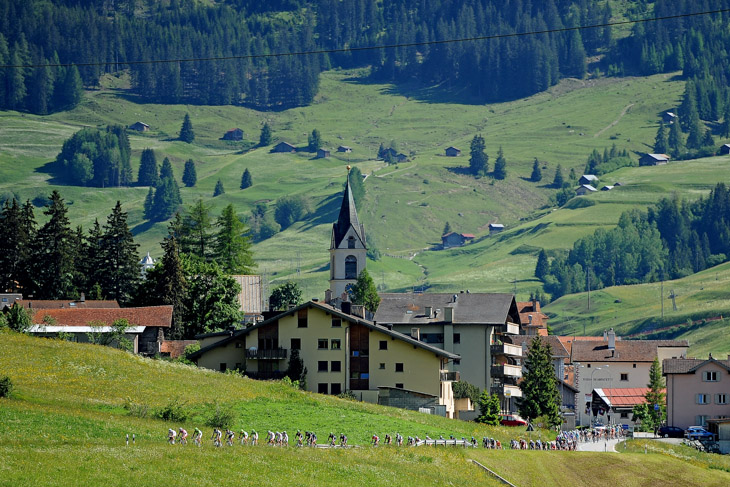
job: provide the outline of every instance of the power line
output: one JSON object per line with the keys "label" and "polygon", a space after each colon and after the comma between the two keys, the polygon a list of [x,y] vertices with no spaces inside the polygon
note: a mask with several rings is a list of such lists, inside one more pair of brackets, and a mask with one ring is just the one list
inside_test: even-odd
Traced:
{"label": "power line", "polygon": [[567,27],[555,29],[483,36],[443,40],[439,40],[372,46],[352,47],[306,51],[249,55],[173,59],[161,60],[131,61],[116,62],[112,61],[87,63],[34,64],[22,65],[0,65],[0,68],[27,68],[84,66],[102,66],[110,64],[120,64],[131,65],[218,61],[233,60],[247,60],[299,56],[369,51],[375,50],[450,44],[527,36],[557,33],[634,24],[718,14],[730,12],[730,8],[715,10],[641,19],[619,21],[585,26]]}

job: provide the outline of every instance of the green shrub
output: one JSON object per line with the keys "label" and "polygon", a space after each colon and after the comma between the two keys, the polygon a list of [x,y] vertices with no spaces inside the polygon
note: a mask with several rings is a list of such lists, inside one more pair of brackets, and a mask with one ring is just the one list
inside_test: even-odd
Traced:
{"label": "green shrub", "polygon": [[159,409],[155,410],[153,416],[158,419],[173,422],[183,422],[187,420],[190,415],[190,413],[185,402],[182,401],[178,398],[172,400],[166,405]]}
{"label": "green shrub", "polygon": [[211,409],[205,421],[206,426],[214,428],[227,429],[231,428],[236,418],[236,415],[234,411],[228,407],[222,406],[217,402],[211,406]]}
{"label": "green shrub", "polygon": [[128,397],[124,407],[128,412],[132,416],[143,418],[148,417],[150,407],[146,404],[140,404],[134,402]]}
{"label": "green shrub", "polygon": [[351,390],[347,390],[347,391],[341,393],[337,395],[338,398],[356,401],[358,400],[356,395]]}
{"label": "green shrub", "polygon": [[12,382],[8,376],[3,376],[5,377],[0,377],[0,397],[8,397],[11,395],[13,388]]}

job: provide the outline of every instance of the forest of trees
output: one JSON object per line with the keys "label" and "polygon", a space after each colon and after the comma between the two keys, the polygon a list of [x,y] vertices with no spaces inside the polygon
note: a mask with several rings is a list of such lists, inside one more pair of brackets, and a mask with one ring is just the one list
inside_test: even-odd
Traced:
{"label": "forest of trees", "polygon": [[617,227],[610,230],[600,229],[593,234],[577,241],[567,255],[557,255],[550,262],[544,252],[540,253],[535,273],[545,284],[545,289],[554,299],[567,294],[586,291],[588,284],[592,290],[608,286],[633,284],[680,278],[726,261],[730,255],[730,189],[721,182],[713,189],[708,197],[694,202],[689,202],[674,198],[663,199],[655,206],[644,212],[637,209],[626,212],[621,216]]}
{"label": "forest of trees", "polygon": [[73,184],[101,187],[115,186],[130,186],[133,182],[130,162],[131,148],[125,128],[121,126],[110,126],[104,131],[92,128],[84,128],[65,141],[62,148],[55,161],[55,171],[66,181]]}

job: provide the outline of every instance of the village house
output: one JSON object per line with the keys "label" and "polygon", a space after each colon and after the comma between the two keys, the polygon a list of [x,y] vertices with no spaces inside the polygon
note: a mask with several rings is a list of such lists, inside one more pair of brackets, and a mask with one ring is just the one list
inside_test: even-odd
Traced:
{"label": "village house", "polygon": [[476,237],[472,234],[465,234],[453,232],[449,232],[441,237],[442,239],[442,248],[445,249],[464,246]]}
{"label": "village house", "polygon": [[287,153],[296,152],[296,147],[289,143],[284,141],[282,141],[278,143],[271,149],[272,154],[273,153]]}
{"label": "village house", "polygon": [[611,185],[610,185],[606,185],[601,188],[601,191],[610,191],[615,187]]}
{"label": "village house", "polygon": [[138,121],[129,126],[128,128],[135,131],[144,132],[149,131],[150,127],[148,124]]}
{"label": "village house", "polygon": [[521,334],[532,337],[536,335],[544,336],[548,335],[547,325],[548,317],[545,313],[541,312],[541,302],[533,298],[530,302],[516,302],[520,318]]}
{"label": "village house", "polygon": [[445,149],[445,156],[450,157],[457,157],[461,155],[461,150],[455,147],[451,146]]}
{"label": "village house", "polygon": [[420,341],[386,326],[376,324],[364,318],[364,310],[347,302],[343,303],[343,310],[312,300],[244,329],[199,335],[201,349],[188,357],[202,367],[221,371],[236,369],[255,379],[279,379],[284,376],[293,350],[297,351],[307,371],[306,382],[308,391],[334,395],[350,390],[362,401],[410,409],[429,408],[448,417],[453,417],[454,411],[451,383],[457,376],[448,373],[447,364],[460,358],[458,354],[445,351],[431,344]]}
{"label": "village house", "polygon": [[221,140],[234,141],[239,141],[243,140],[244,135],[244,131],[239,128],[234,128],[227,131],[221,138]]}
{"label": "village house", "polygon": [[332,152],[328,149],[321,148],[317,150],[316,157],[317,159],[324,158],[329,158]]}
{"label": "village house", "polygon": [[373,319],[377,324],[411,336],[416,340],[462,356],[449,364],[451,371],[459,373],[462,380],[499,395],[502,411],[516,411],[516,401],[522,394],[516,382],[522,376],[521,359],[523,349],[508,342],[505,337],[519,334],[519,315],[513,294],[469,293],[385,293],[380,295],[381,301]]}
{"label": "village house", "polygon": [[79,306],[48,308],[31,307],[33,325],[28,332],[38,336],[56,336],[60,333],[70,334],[72,340],[78,342],[89,342],[88,333],[107,333],[111,331],[111,326],[116,320],[126,319],[131,327],[126,332],[126,336],[132,343],[134,353],[152,356],[160,352],[160,346],[163,340],[163,330],[171,327],[173,306],[159,306],[128,308],[94,308]]}
{"label": "village house", "polygon": [[506,227],[502,224],[496,223],[490,223],[488,227],[490,236],[491,235],[503,232],[505,228]]}
{"label": "village house", "polygon": [[80,308],[89,308],[116,309],[121,308],[116,300],[86,300],[83,292],[80,297],[78,300],[46,300],[24,299],[18,299],[14,302],[28,310],[51,309]]}
{"label": "village house", "polygon": [[576,191],[576,195],[578,196],[582,196],[597,191],[596,188],[589,184],[584,184],[577,188]]}
{"label": "village house", "polygon": [[709,359],[677,358],[668,358],[663,361],[663,374],[666,380],[667,424],[685,429],[691,425],[706,426],[710,419],[730,419],[730,356],[725,360],[714,359],[710,353]]}
{"label": "village house", "polygon": [[598,182],[599,180],[598,176],[587,174],[589,175],[583,174],[585,175],[582,175],[578,182],[579,185],[592,185]]}
{"label": "village house", "polygon": [[639,161],[639,166],[654,166],[667,164],[670,158],[667,154],[647,154],[642,155]]}
{"label": "village house", "polygon": [[352,148],[348,146],[345,146],[341,145],[337,148],[337,152],[344,153],[350,153],[352,152]]}
{"label": "village house", "polygon": [[593,417],[598,421],[619,423],[630,427],[637,426],[632,414],[634,407],[647,403],[646,396],[650,389],[647,387],[638,387],[636,388],[597,388],[592,391],[591,404],[590,408],[593,413]]}
{"label": "village house", "polygon": [[719,154],[722,155],[726,155],[730,154],[730,143],[728,144],[724,144],[720,147]]}
{"label": "village house", "polygon": [[[575,386],[580,390],[579,402],[582,406],[577,408],[578,424],[586,425],[600,413],[593,400],[593,389],[606,389],[645,388],[649,382],[649,372],[654,359],[658,357],[660,364],[665,358],[685,357],[688,346],[687,340],[624,340],[616,336],[613,330],[608,330],[602,337],[559,337],[571,356],[571,363],[575,365]],[[623,412],[610,419],[617,423],[628,423],[631,419],[628,413]]]}
{"label": "village house", "polygon": [[0,293],[0,312],[9,310],[16,301],[22,300],[22,294],[18,293]]}

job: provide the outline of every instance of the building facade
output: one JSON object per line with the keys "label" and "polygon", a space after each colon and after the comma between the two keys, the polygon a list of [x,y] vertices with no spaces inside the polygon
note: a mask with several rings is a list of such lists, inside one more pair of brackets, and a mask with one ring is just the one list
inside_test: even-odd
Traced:
{"label": "building facade", "polygon": [[349,174],[337,222],[333,224],[330,249],[330,274],[329,287],[334,297],[339,297],[346,293],[348,286],[354,285],[360,272],[365,269],[367,249],[364,225],[359,222],[356,208],[349,181]]}
{"label": "building facade", "polygon": [[717,419],[721,420],[730,418],[730,356],[725,360],[717,360],[710,355],[709,360],[680,358],[664,359],[663,364],[663,374],[666,378],[667,398],[667,424],[685,429],[693,425],[706,426],[709,419]]}

